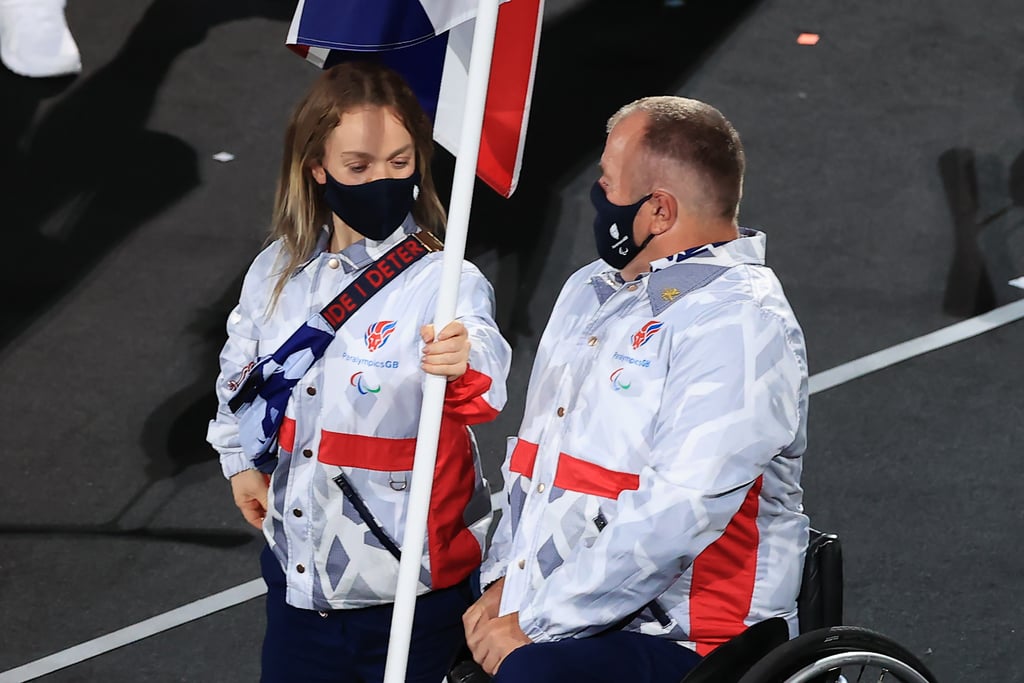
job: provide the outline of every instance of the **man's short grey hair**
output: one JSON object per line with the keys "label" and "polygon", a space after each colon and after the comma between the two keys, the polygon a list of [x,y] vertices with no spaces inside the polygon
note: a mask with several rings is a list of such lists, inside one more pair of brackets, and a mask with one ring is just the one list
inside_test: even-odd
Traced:
{"label": "man's short grey hair", "polygon": [[643,113],[647,119],[647,126],[642,141],[643,149],[654,157],[669,160],[694,170],[705,182],[716,212],[722,217],[735,219],[741,198],[745,161],[744,151],[738,134],[730,122],[713,106],[697,100],[674,96],[655,96],[640,99],[623,106],[608,120],[607,129],[608,133],[623,119],[635,113]]}

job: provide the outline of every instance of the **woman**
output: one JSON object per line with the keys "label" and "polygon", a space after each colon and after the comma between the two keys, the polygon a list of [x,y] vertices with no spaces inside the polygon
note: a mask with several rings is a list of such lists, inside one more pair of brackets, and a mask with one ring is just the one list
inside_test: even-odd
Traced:
{"label": "woman", "polygon": [[[217,386],[220,405],[208,433],[242,514],[265,534],[268,544],[260,561],[268,586],[267,623],[262,660],[264,681],[369,681],[382,680],[421,401],[423,372],[447,377],[448,385],[408,668],[408,681],[440,682],[462,638],[461,615],[474,597],[468,581],[480,563],[490,507],[468,425],[493,419],[504,403],[510,350],[493,321],[493,294],[489,283],[471,263],[463,267],[456,321],[446,326],[435,339],[431,324],[442,262],[429,231],[443,230],[444,213],[431,179],[432,126],[409,88],[393,70],[368,63],[347,63],[325,71],[295,111],[287,131],[270,245],[256,258],[245,277],[239,304],[230,315]],[[286,390],[267,390],[277,380]]]}

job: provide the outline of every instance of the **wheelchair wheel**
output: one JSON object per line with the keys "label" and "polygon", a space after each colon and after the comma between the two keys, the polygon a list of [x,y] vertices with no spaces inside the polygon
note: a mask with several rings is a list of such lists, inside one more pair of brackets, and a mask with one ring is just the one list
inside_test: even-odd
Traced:
{"label": "wheelchair wheel", "polygon": [[838,626],[814,631],[802,635],[773,650],[758,662],[741,678],[739,683],[867,683],[937,683],[937,679],[917,657],[893,640],[879,633],[859,627]]}

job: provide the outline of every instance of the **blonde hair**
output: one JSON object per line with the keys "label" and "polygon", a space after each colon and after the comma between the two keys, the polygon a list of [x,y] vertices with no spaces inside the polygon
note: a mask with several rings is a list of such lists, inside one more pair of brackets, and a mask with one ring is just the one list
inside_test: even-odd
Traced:
{"label": "blonde hair", "polygon": [[291,275],[300,264],[311,257],[323,225],[331,221],[331,212],[323,197],[322,188],[313,178],[311,168],[323,161],[326,140],[346,112],[365,106],[383,107],[392,110],[411,135],[415,149],[415,167],[421,175],[420,192],[411,212],[417,224],[441,237],[447,216],[435,189],[431,172],[431,159],[433,154],[432,125],[412,91],[399,74],[383,65],[364,61],[342,63],[324,71],[294,111],[285,134],[281,173],[278,180],[271,232],[267,241],[282,240],[284,264],[278,275],[268,309],[272,309]]}

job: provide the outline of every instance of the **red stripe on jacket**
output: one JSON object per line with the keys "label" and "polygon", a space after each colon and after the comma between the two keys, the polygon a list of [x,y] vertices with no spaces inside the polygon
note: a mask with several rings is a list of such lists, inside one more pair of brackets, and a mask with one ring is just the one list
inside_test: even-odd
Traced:
{"label": "red stripe on jacket", "polygon": [[[639,486],[639,475],[630,473],[615,471],[577,458],[560,452],[553,485],[566,490],[615,499],[625,490],[637,490]],[[519,438],[510,457],[509,469],[528,478],[532,478],[539,445]]]}
{"label": "red stripe on jacket", "polygon": [[[428,548],[431,570],[431,588],[438,589],[458,584],[480,565],[482,553],[478,542],[466,525],[463,514],[474,492],[475,472],[471,444],[467,426],[494,419],[499,413],[484,400],[483,394],[490,389],[492,382],[489,377],[470,368],[459,378],[447,384],[438,445],[438,452],[428,515]],[[326,464],[378,471],[403,471],[413,469],[416,438],[385,438],[321,430],[318,460]],[[293,453],[295,446],[295,420],[285,417],[279,432],[279,442],[282,449]]]}
{"label": "red stripe on jacket", "polygon": [[451,586],[463,580],[481,564],[482,549],[470,530],[465,525],[464,512],[473,495],[475,471],[468,425],[493,420],[499,413],[483,399],[483,395],[491,386],[491,378],[470,368],[462,376],[447,385],[428,519],[428,546],[431,560],[431,585],[435,589]]}
{"label": "red stripe on jacket", "polygon": [[296,428],[295,421],[291,418],[285,417],[279,429],[278,438],[279,447],[288,452],[294,452],[294,447]]}
{"label": "red stripe on jacket", "polygon": [[560,453],[554,481],[555,486],[568,490],[612,499],[616,499],[624,490],[638,490],[640,475],[612,470],[574,457],[564,453]]}
{"label": "red stripe on jacket", "polygon": [[518,439],[511,456],[509,465],[510,471],[518,473],[528,478],[532,478],[536,458],[538,449],[538,445],[523,439]]}
{"label": "red stripe on jacket", "polygon": [[706,655],[720,645],[745,630],[755,583],[759,537],[757,518],[763,477],[759,477],[750,488],[739,510],[733,517],[722,536],[700,554],[693,563],[690,597],[690,638],[697,643],[697,654]]}

